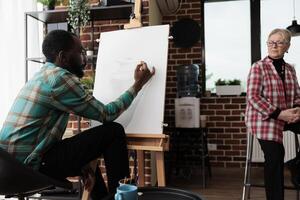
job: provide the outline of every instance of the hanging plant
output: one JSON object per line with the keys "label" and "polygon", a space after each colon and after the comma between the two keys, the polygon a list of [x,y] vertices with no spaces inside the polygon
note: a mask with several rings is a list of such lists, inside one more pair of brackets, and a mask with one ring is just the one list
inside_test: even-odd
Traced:
{"label": "hanging plant", "polygon": [[70,5],[68,11],[68,17],[67,19],[69,25],[70,25],[72,33],[79,33],[79,28],[82,27],[86,26],[88,24],[90,17],[90,12],[87,0],[70,0]]}

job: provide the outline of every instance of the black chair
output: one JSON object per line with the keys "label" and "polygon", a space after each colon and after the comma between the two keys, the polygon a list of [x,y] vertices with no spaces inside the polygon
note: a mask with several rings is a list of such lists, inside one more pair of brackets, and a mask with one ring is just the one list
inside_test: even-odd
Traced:
{"label": "black chair", "polygon": [[0,195],[5,195],[5,197],[16,197],[20,200],[24,200],[28,196],[32,195],[41,191],[57,187],[64,188],[69,190],[73,190],[73,184],[67,180],[61,181],[55,180],[40,173],[24,165],[11,156],[9,153],[0,148]]}

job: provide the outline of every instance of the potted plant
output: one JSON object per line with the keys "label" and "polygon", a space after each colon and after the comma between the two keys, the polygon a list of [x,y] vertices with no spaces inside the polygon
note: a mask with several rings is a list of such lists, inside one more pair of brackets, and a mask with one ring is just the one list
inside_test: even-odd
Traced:
{"label": "potted plant", "polygon": [[228,85],[241,85],[241,81],[237,79],[232,79],[234,80],[228,80]]}
{"label": "potted plant", "polygon": [[68,9],[68,16],[67,20],[69,25],[70,25],[71,29],[72,32],[77,34],[78,36],[80,32],[80,28],[85,26],[87,25],[90,18],[90,13],[89,6],[87,0],[70,0],[70,5]]}
{"label": "potted plant", "polygon": [[90,93],[92,93],[94,84],[94,77],[92,76],[85,76],[87,77],[82,77],[84,78],[80,79],[80,81],[83,85],[85,90]]}
{"label": "potted plant", "polygon": [[221,95],[240,95],[242,90],[241,87],[241,81],[237,79],[229,80],[225,80],[219,79],[215,82],[216,88],[216,94],[220,96]]}
{"label": "potted plant", "polygon": [[55,8],[56,0],[38,0],[36,1],[44,5],[44,10],[53,10]]}

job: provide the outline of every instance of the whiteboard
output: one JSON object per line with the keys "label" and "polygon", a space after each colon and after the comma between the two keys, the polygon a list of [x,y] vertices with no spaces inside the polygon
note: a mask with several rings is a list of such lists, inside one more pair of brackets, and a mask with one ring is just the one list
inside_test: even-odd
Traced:
{"label": "whiteboard", "polygon": [[[163,134],[164,107],[167,69],[168,47],[169,25],[161,25],[159,26],[151,26],[134,29],[122,30],[101,33],[96,69],[94,90],[93,95],[100,101],[105,104],[115,100],[123,93],[133,85],[134,81],[134,71],[136,67],[141,61],[145,61],[150,69],[154,66],[156,71],[154,76],[150,80],[142,89],[136,97],[129,108],[118,117],[115,121],[123,125],[127,134]],[[92,122],[93,126],[100,123]]]}

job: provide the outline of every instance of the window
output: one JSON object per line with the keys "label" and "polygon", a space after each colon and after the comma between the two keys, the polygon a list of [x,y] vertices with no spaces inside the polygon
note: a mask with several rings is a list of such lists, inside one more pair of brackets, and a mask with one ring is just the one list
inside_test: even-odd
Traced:
{"label": "window", "polygon": [[[267,46],[265,45],[269,34],[273,29],[278,28],[285,28],[292,24],[293,16],[293,0],[284,0],[286,1],[278,0],[274,0],[270,1],[261,1],[261,42],[262,46],[261,49],[262,54],[262,58],[267,56]],[[285,61],[295,66],[298,78],[299,80],[300,76],[300,36],[296,37],[292,37],[291,44],[289,51],[284,57]],[[298,19],[298,24],[300,19],[300,2],[295,0],[296,19]]]}
{"label": "window", "polygon": [[206,3],[204,4],[205,14],[204,18],[205,30],[205,51],[206,73],[206,89],[215,92],[215,81],[220,78],[223,79],[240,79],[242,83],[243,89],[245,92],[246,80],[250,67],[251,67],[250,40],[250,1],[227,1],[225,2],[218,2]]}

